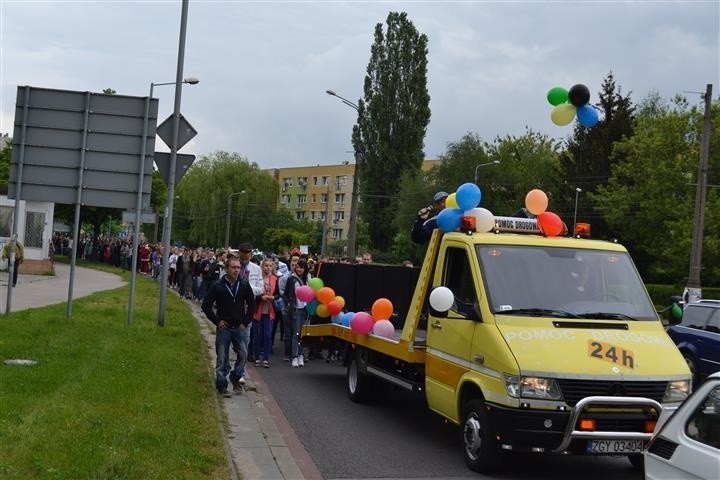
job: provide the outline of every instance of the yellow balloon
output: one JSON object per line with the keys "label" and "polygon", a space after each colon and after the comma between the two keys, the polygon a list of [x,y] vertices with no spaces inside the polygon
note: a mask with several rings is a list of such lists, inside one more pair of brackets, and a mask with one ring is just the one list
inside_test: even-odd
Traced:
{"label": "yellow balloon", "polygon": [[457,193],[453,192],[446,198],[445,203],[445,207],[448,208],[459,208],[456,199],[456,194]]}
{"label": "yellow balloon", "polygon": [[339,301],[337,302],[340,303],[341,307],[344,308],[345,306],[345,301],[344,297],[338,295],[335,297],[335,301]]}
{"label": "yellow balloon", "polygon": [[324,318],[329,317],[330,315],[327,309],[327,305],[321,303],[317,305],[316,313],[319,317]]}
{"label": "yellow balloon", "polygon": [[534,215],[538,215],[546,211],[548,204],[548,198],[546,194],[542,190],[538,189],[532,189],[526,196],[525,201],[525,205],[529,212]]}
{"label": "yellow balloon", "polygon": [[567,125],[571,123],[575,117],[577,108],[573,105],[569,103],[565,103],[556,106],[552,109],[551,114],[551,119],[553,123],[559,126],[563,126]]}

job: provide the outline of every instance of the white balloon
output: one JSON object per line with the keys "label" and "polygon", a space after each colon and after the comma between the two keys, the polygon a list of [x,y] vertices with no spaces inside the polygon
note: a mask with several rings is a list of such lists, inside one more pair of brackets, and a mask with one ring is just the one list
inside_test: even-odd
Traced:
{"label": "white balloon", "polygon": [[392,323],[388,320],[380,320],[375,322],[373,328],[373,334],[386,338],[392,339],[395,333],[395,329]]}
{"label": "white balloon", "polygon": [[454,302],[454,294],[449,288],[440,286],[442,287],[436,287],[431,293],[429,297],[429,302],[432,308],[437,311],[442,312],[449,310],[452,306]]}
{"label": "white balloon", "polygon": [[493,214],[489,210],[479,207],[475,207],[477,208],[470,209],[464,212],[464,216],[473,216],[476,220],[476,231],[482,233],[491,231],[495,226],[495,218]]}

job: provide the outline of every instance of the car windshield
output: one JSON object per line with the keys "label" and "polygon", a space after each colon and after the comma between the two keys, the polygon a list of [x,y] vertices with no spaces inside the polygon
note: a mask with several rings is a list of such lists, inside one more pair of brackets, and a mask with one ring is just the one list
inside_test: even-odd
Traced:
{"label": "car windshield", "polygon": [[657,313],[628,254],[623,252],[550,247],[491,245],[477,245],[477,251],[491,309],[497,314],[512,314],[532,316],[573,317],[623,321],[632,320],[658,320]]}

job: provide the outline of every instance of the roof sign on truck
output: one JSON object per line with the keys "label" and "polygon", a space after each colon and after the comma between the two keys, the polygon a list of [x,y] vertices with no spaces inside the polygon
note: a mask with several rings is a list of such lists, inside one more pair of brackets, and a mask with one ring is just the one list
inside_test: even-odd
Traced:
{"label": "roof sign on truck", "polygon": [[494,231],[499,232],[526,233],[540,234],[541,232],[538,226],[536,219],[513,217],[509,217],[495,216],[495,222],[496,226]]}

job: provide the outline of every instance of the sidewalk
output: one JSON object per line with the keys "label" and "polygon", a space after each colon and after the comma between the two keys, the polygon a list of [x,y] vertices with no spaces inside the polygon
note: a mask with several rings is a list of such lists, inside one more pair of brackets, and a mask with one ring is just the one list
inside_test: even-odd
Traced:
{"label": "sidewalk", "polygon": [[[259,375],[255,375],[254,365],[246,369],[247,383],[242,394],[229,398],[217,397],[219,428],[224,437],[231,479],[258,480],[262,479],[281,480],[322,479],[321,475],[297,437]],[[57,263],[55,267],[55,276],[19,274],[17,285],[12,291],[11,312],[32,308],[67,302],[69,285],[70,265]],[[75,266],[73,300],[101,291],[119,288],[126,284],[119,276],[92,269]],[[188,306],[198,320],[201,334],[207,343],[209,355],[212,363],[209,367],[208,388],[212,387],[215,358],[214,341],[214,332],[197,304],[187,301]],[[4,314],[7,299],[8,275],[6,271],[0,273],[0,314]],[[169,290],[171,296],[175,291]]]}

